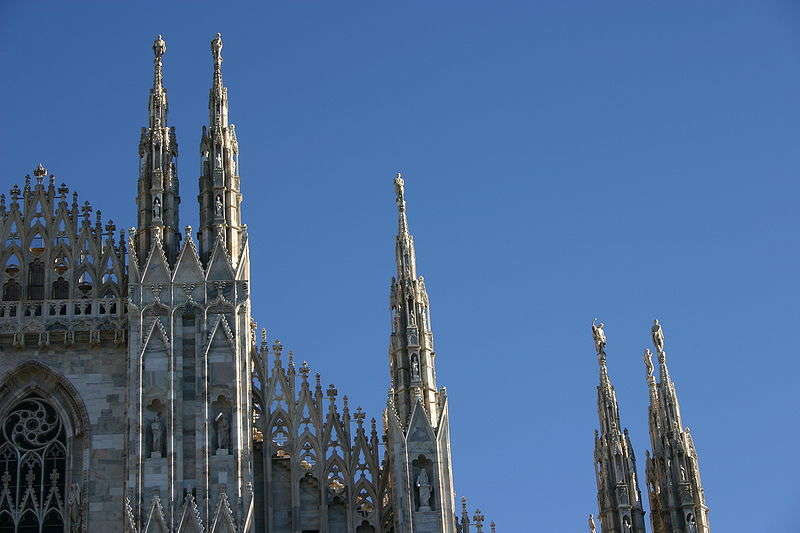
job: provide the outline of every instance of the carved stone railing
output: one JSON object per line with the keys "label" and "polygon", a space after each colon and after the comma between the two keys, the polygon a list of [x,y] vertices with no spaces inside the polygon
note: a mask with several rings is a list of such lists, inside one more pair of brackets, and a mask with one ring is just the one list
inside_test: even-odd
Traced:
{"label": "carved stone railing", "polygon": [[55,320],[62,319],[90,319],[117,318],[125,316],[127,312],[127,300],[118,298],[100,298],[96,299],[68,299],[60,300],[0,302],[0,324],[14,321],[19,322],[37,318],[46,320],[51,319]]}

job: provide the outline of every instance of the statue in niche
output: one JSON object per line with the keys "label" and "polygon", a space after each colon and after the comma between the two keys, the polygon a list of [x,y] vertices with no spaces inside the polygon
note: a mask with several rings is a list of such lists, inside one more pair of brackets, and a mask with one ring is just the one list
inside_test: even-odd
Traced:
{"label": "statue in niche", "polygon": [[153,201],[153,215],[154,219],[160,219],[161,217],[161,202],[160,200],[157,196]]}
{"label": "statue in niche", "polygon": [[76,483],[72,483],[68,490],[67,499],[67,503],[70,526],[70,532],[77,532],[81,530],[81,497],[79,485]]}
{"label": "statue in niche", "polygon": [[687,527],[686,529],[687,533],[697,533],[697,527],[696,522],[694,517],[691,513],[687,515],[686,523],[687,521]]}
{"label": "statue in niche", "polygon": [[150,425],[152,440],[151,457],[160,457],[163,444],[163,432],[160,413],[156,412],[156,414]]}
{"label": "statue in niche", "polygon": [[431,491],[432,491],[426,468],[422,467],[418,475],[416,483],[419,496],[419,504],[418,511],[430,511],[431,509],[430,505]]}
{"label": "statue in niche", "polygon": [[629,516],[625,515],[623,519],[623,530],[622,528],[623,533],[630,533],[631,529],[631,522]]}
{"label": "statue in niche", "polygon": [[229,423],[226,416],[222,411],[217,416],[215,421],[216,423],[217,439],[218,449],[229,449],[230,444],[229,431]]}
{"label": "statue in niche", "polygon": [[215,156],[215,168],[222,168],[222,154],[218,151]]}
{"label": "statue in niche", "polygon": [[217,217],[222,217],[223,215],[223,204],[222,199],[220,195],[218,195],[215,200],[215,213]]}
{"label": "statue in niche", "polygon": [[416,381],[420,380],[420,371],[418,357],[417,353],[413,353],[411,357],[411,375],[412,381]]}

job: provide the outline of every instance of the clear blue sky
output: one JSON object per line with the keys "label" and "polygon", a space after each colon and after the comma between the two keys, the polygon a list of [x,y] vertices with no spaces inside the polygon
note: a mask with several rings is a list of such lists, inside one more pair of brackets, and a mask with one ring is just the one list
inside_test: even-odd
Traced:
{"label": "clear blue sky", "polygon": [[715,532],[797,532],[800,515],[798,480],[798,324],[800,116],[800,4],[788,1],[628,2],[371,2],[135,3],[27,2],[6,0],[0,3],[1,118],[0,157],[5,185],[20,181],[40,161],[124,228],[135,223],[136,148],[151,79],[153,35],[162,32],[167,40],[165,82],[181,149],[182,223],[196,224],[198,146],[212,73],[208,41],[218,30],[225,37],[224,74],[239,135],[246,220],[253,236],[255,314],[258,321],[371,414],[379,415],[387,388],[388,281],[392,274],[395,219],[391,176],[403,170],[420,271],[428,282],[438,351],[438,377],[450,392],[456,487],[505,531],[584,532],[587,512],[597,512],[592,457],[597,369],[589,325],[594,316],[606,322],[610,370],[640,462],[649,443],[646,426],[647,393],[641,356],[653,317],[661,318],[685,419],[695,436]]}

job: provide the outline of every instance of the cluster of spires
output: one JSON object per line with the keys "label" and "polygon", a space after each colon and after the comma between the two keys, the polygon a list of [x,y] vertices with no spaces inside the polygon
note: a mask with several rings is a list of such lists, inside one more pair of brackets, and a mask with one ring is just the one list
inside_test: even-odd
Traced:
{"label": "cluster of spires", "polygon": [[[708,510],[700,477],[698,457],[689,429],[683,427],[676,390],[667,366],[664,332],[658,320],[654,320],[651,331],[653,345],[658,355],[659,378],[656,382],[651,350],[645,349],[643,354],[649,395],[648,417],[652,452],[647,451],[646,466],[647,486],[650,502],[653,533],[709,533]],[[595,458],[601,533],[645,533],[644,515],[636,468],[636,460],[627,429],[622,430],[615,391],[608,374],[604,325],[592,322],[592,333],[599,363],[598,408],[600,431],[595,431]],[[589,531],[596,532],[594,516],[589,514]]]}

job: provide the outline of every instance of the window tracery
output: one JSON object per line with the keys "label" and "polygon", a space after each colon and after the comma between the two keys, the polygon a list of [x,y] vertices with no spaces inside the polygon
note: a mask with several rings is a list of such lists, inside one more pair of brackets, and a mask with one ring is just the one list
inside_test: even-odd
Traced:
{"label": "window tracery", "polygon": [[34,531],[45,533],[63,532],[70,513],[76,521],[80,511],[78,507],[70,512],[69,505],[79,506],[79,499],[66,495],[67,469],[67,442],[65,425],[55,407],[42,397],[32,394],[17,403],[3,419],[0,428],[0,533],[19,533]]}

